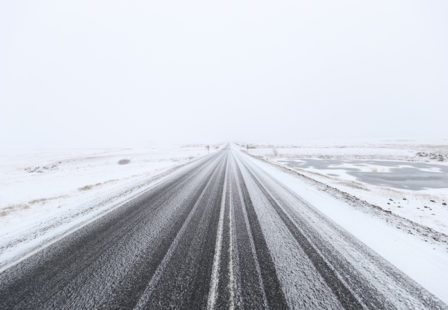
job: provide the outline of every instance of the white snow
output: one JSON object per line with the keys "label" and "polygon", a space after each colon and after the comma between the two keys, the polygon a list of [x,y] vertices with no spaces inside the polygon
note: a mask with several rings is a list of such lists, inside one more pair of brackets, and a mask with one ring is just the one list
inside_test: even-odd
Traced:
{"label": "white snow", "polygon": [[[0,157],[0,225],[0,268],[1,268],[47,243],[59,237],[140,193],[145,190],[168,171],[208,152],[206,146],[162,146],[142,148],[118,149],[75,149],[36,151],[32,152],[3,151]],[[123,159],[130,160],[122,164],[118,163]]]}
{"label": "white snow", "polygon": [[[442,173],[440,168],[448,166],[448,162],[443,162],[425,157],[418,156],[417,152],[421,152],[448,155],[448,145],[400,144],[379,144],[377,145],[353,146],[347,145],[343,146],[299,147],[290,147],[262,146],[249,149],[250,154],[264,157],[268,161],[285,166],[313,179],[361,199],[399,216],[448,235],[448,188],[439,188],[431,187],[429,182],[425,189],[417,190],[396,188],[382,184],[373,184],[365,182],[349,173],[349,168],[357,168],[360,172],[373,173],[384,173],[389,172],[391,168],[416,167],[413,165],[421,163],[429,164],[434,167],[418,168],[423,172]],[[314,167],[299,167],[287,163],[287,161],[302,163],[309,159],[326,160],[333,160],[337,161],[329,169]],[[273,155],[273,149],[276,149],[277,156]],[[400,165],[395,161],[401,161]],[[373,160],[378,163],[369,162]],[[411,177],[403,183],[412,179]],[[393,161],[394,166],[390,166]]]}
{"label": "white snow", "polygon": [[292,174],[288,173],[259,160],[254,160],[253,162],[276,179],[345,229],[413,279],[445,302],[448,302],[448,276],[448,251],[441,245],[423,242],[422,239],[398,229],[379,218],[363,212],[336,198],[314,187]]}
{"label": "white snow", "polygon": [[[334,144],[329,142],[320,144],[308,143],[299,145],[251,144],[239,144],[241,148],[247,149],[251,155],[272,156],[276,153],[280,157],[305,158],[330,158],[335,159],[339,158],[346,159],[390,159],[417,161],[438,161],[437,155],[443,155],[446,160],[448,160],[448,140],[443,140],[426,141],[410,140],[400,140],[378,141],[367,143],[361,141],[347,141],[346,143]],[[417,153],[422,153],[420,157]]]}

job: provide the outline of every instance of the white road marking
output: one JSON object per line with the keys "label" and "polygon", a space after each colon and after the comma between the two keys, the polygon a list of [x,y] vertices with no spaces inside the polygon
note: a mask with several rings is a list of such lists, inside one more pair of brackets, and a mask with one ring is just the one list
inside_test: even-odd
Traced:
{"label": "white road marking", "polygon": [[223,230],[224,214],[226,199],[227,183],[228,163],[227,161],[224,180],[224,184],[221,205],[218,227],[217,231],[215,251],[212,270],[212,274],[211,281],[208,298],[207,309],[214,309],[217,297],[217,292],[219,280],[219,268],[221,256],[222,240]]}
{"label": "white road marking", "polygon": [[[229,200],[229,256],[229,261],[228,265],[229,273],[229,285],[230,295],[229,299],[230,303],[230,310],[234,310],[234,304],[235,294],[234,289],[235,283],[233,266],[233,220],[232,222],[233,216],[233,206],[231,198]],[[231,181],[229,184],[229,197],[232,197],[232,190]]]}

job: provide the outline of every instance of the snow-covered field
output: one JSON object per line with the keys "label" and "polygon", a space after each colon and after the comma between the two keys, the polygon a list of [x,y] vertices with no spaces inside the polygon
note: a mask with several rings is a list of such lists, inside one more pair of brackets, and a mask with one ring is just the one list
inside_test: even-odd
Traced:
{"label": "snow-covered field", "polygon": [[35,151],[1,151],[0,158],[0,269],[12,261],[63,235],[73,229],[147,189],[173,169],[209,152],[205,145],[196,146],[163,146],[140,148],[116,149],[75,149]]}
{"label": "snow-covered field", "polygon": [[249,154],[262,157],[271,162],[284,166],[310,178],[364,201],[385,211],[432,229],[448,236],[448,144],[414,144],[407,142],[396,143],[359,145],[325,146],[316,147],[312,146],[293,147],[271,146],[250,146],[248,150]]}

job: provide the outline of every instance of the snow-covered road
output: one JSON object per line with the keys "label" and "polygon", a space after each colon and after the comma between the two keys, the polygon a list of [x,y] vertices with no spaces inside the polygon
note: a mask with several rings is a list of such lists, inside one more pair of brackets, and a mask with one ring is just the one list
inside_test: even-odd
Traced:
{"label": "snow-covered road", "polygon": [[63,308],[80,309],[103,308],[126,309],[266,309],[448,309],[445,304],[302,198],[266,173],[254,160],[234,149],[228,147],[180,169],[141,195],[104,215],[0,273],[0,309],[33,308],[58,309]]}

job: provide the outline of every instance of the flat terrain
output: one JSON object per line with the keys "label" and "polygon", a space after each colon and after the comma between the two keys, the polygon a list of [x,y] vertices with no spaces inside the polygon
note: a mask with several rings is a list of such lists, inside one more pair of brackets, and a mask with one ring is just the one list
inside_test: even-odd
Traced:
{"label": "flat terrain", "polygon": [[312,206],[277,182],[252,163],[252,159],[234,149],[227,148],[203,158],[176,172],[139,196],[3,271],[0,275],[0,309],[81,309],[102,308],[125,309],[287,309],[391,309],[395,308],[434,309],[447,309],[446,305],[356,239]]}
{"label": "flat terrain", "polygon": [[309,145],[294,146],[276,145],[251,145],[242,147],[245,151],[254,156],[261,157],[270,162],[287,168],[348,195],[357,198],[385,211],[414,223],[415,225],[425,227],[442,234],[448,237],[448,145],[446,140],[431,144],[414,141],[388,141],[387,143],[326,145],[317,146]]}

